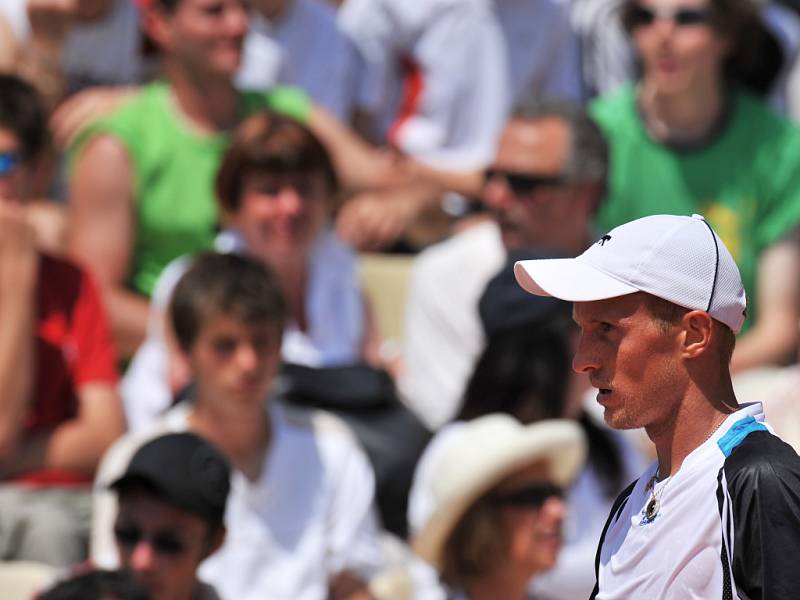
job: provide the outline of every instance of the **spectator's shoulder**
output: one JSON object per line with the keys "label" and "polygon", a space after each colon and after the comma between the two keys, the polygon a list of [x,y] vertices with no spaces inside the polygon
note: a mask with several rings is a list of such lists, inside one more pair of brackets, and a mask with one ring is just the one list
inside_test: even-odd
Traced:
{"label": "spectator's shoulder", "polygon": [[632,120],[638,119],[636,108],[635,88],[627,83],[618,90],[593,100],[588,107],[589,114],[606,130],[615,128]]}
{"label": "spectator's shoulder", "polygon": [[800,127],[785,116],[779,113],[761,99],[744,90],[737,90],[735,100],[741,125],[754,134],[759,136],[764,142],[773,142],[781,146],[789,143],[800,144]]}
{"label": "spectator's shoulder", "polygon": [[472,270],[477,262],[483,262],[488,255],[498,255],[503,257],[505,253],[497,224],[492,219],[477,224],[457,233],[445,240],[428,247],[419,254],[414,261],[413,268],[414,275],[437,279],[448,274],[452,275],[454,270],[465,269]]}
{"label": "spectator's shoulder", "polygon": [[84,149],[91,140],[101,136],[110,136],[114,138],[129,150],[143,140],[148,129],[152,127],[152,123],[161,123],[162,119],[154,119],[154,115],[165,112],[169,90],[167,84],[162,82],[154,82],[143,86],[109,114],[91,122],[82,129],[71,143],[67,151],[68,162],[70,167],[76,156]]}
{"label": "spectator's shoulder", "polygon": [[245,90],[241,92],[246,114],[251,114],[260,110],[270,110],[296,120],[304,124],[308,122],[314,104],[308,94],[298,87],[285,85],[277,85],[266,91]]}

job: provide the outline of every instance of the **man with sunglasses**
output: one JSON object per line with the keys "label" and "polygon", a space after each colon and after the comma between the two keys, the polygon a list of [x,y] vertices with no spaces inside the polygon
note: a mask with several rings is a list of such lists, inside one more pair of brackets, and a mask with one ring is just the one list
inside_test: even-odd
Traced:
{"label": "man with sunglasses", "polygon": [[116,391],[116,358],[99,294],[90,277],[78,266],[41,250],[28,203],[36,166],[46,146],[46,119],[41,100],[31,85],[14,76],[0,75],[0,325],[0,517],[0,560],[31,560],[64,567],[84,559],[89,526],[90,483],[102,453],[123,431],[122,409]]}
{"label": "man with sunglasses", "polygon": [[574,256],[593,237],[591,221],[604,190],[607,165],[607,146],[597,126],[577,107],[562,101],[533,101],[519,107],[503,131],[492,167],[486,174],[480,213],[462,224],[463,231],[423,252],[416,260],[411,276],[405,332],[405,370],[399,382],[406,401],[431,429],[436,429],[454,417],[458,409],[466,381],[484,344],[484,334],[477,308],[479,299],[487,283],[503,266],[508,250],[530,249],[532,255],[543,252]]}
{"label": "man with sunglasses", "polygon": [[223,520],[230,486],[230,466],[219,450],[196,434],[181,432],[161,435],[142,445],[131,458],[123,475],[110,485],[118,495],[118,511],[114,527],[114,536],[120,559],[120,566],[133,572],[136,578],[149,592],[151,600],[217,600],[218,596],[211,586],[197,580],[198,565],[221,546],[225,536]]}

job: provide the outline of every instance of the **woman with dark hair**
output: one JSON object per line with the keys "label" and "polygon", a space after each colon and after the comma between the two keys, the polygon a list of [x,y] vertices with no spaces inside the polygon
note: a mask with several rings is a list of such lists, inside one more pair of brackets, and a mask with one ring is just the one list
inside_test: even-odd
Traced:
{"label": "woman with dark hair", "polygon": [[[376,360],[377,339],[359,283],[356,255],[339,240],[328,226],[338,188],[337,178],[327,150],[308,129],[293,119],[268,112],[260,112],[247,119],[235,130],[216,177],[215,189],[224,229],[216,238],[216,249],[223,252],[245,252],[266,263],[277,275],[289,307],[290,319],[283,339],[282,354],[286,362],[315,367],[343,366],[366,360]],[[122,390],[130,427],[135,430],[144,425],[170,405],[173,394],[188,383],[186,370],[168,348],[163,329],[163,314],[173,287],[189,264],[183,257],[167,267],[155,287],[151,305],[151,323],[147,340],[135,356],[123,381]]]}
{"label": "woman with dark hair", "polygon": [[748,300],[748,316],[731,364],[733,372],[793,360],[798,341],[797,321],[800,317],[800,287],[796,279],[780,275],[800,269],[800,250],[791,235],[800,222],[800,132],[784,118],[772,112],[760,97],[768,74],[760,63],[766,34],[756,4],[750,0],[625,0],[621,14],[623,24],[635,47],[641,67],[640,81],[594,103],[591,110],[608,137],[611,149],[611,172],[608,197],[599,210],[598,221],[605,231],[625,222],[652,214],[703,214],[730,248],[742,274]]}

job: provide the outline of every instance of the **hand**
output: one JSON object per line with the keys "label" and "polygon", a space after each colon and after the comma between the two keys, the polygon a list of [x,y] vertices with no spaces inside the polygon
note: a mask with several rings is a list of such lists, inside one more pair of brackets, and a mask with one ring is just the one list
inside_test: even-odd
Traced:
{"label": "hand", "polygon": [[72,96],[60,104],[50,118],[50,127],[56,147],[60,150],[67,148],[81,130],[91,122],[112,112],[138,91],[136,87],[121,86],[119,87],[99,87],[86,89]]}
{"label": "hand", "polygon": [[367,584],[349,571],[345,570],[337,574],[330,582],[328,600],[372,600]]}
{"label": "hand", "polygon": [[346,202],[337,216],[336,228],[340,237],[358,251],[376,251],[386,248],[402,237],[419,213],[420,208],[416,198],[406,195],[403,188],[364,193]]}
{"label": "hand", "polygon": [[76,0],[27,0],[27,15],[30,23],[32,40],[38,49],[53,53],[52,59],[57,58],[70,27],[75,18],[78,7]]}
{"label": "hand", "polygon": [[28,219],[26,209],[21,205],[0,199],[0,303],[22,297],[27,302],[35,287],[38,270],[38,256],[35,231]]}

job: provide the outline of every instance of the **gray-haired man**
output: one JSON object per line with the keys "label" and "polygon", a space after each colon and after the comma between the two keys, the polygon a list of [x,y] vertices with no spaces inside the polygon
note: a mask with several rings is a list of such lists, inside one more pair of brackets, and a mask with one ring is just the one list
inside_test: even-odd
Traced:
{"label": "gray-haired man", "polygon": [[477,311],[478,301],[488,281],[503,267],[509,252],[524,249],[537,253],[576,256],[594,237],[591,221],[605,189],[608,150],[605,140],[597,127],[579,107],[563,101],[540,101],[520,106],[504,128],[492,167],[487,171],[482,197],[484,212],[473,218],[476,222],[451,238],[424,251],[413,267],[404,335],[405,347],[405,371],[400,383],[408,403],[432,429],[438,428],[454,416],[473,364],[484,344],[484,334]]}

